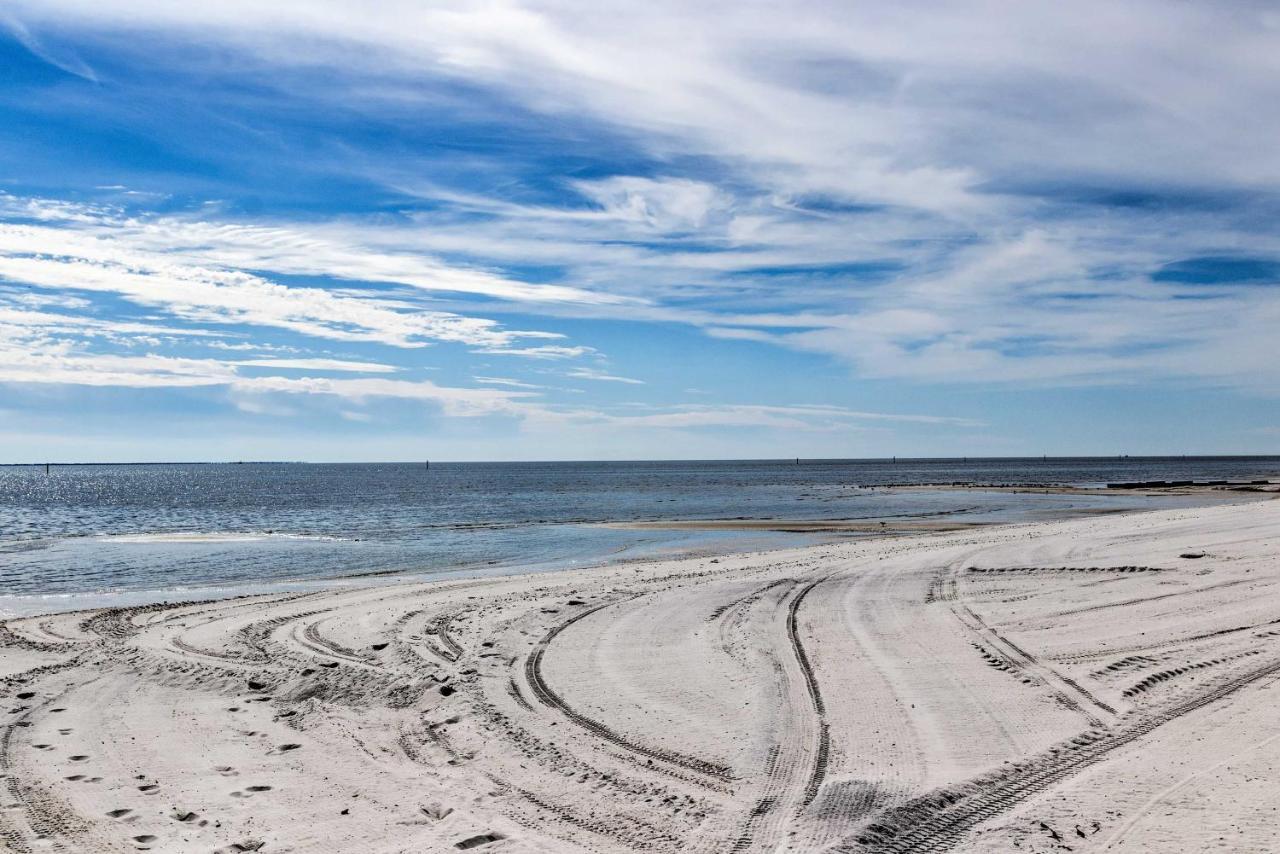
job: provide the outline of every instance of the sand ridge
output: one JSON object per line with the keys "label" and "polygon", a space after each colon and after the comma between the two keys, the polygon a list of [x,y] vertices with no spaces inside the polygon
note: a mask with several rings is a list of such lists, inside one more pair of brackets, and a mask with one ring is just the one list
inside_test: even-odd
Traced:
{"label": "sand ridge", "polygon": [[778,552],[633,564],[589,570],[95,611],[10,620],[0,625],[0,839],[9,851],[44,851],[711,852],[1139,851],[1268,850],[1278,819],[1269,796],[1280,754],[1274,686],[1280,678],[1280,502],[1261,502],[859,541]]}

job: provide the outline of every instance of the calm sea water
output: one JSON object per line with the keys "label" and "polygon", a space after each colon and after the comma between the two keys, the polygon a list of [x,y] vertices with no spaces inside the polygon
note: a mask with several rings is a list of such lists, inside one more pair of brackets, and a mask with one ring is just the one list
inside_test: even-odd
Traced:
{"label": "calm sea water", "polygon": [[1012,521],[1049,518],[1085,508],[1139,508],[1197,503],[1189,498],[1144,499],[1130,495],[1070,496],[946,490],[892,491],[888,485],[964,482],[980,484],[1094,484],[1149,479],[1280,479],[1280,458],[1013,459],[897,461],[781,461],[487,464],[256,464],[92,466],[0,467],[0,613],[82,602],[86,594],[181,595],[374,574],[479,574],[509,572],[514,567],[558,567],[669,553],[755,549],[811,543],[818,535],[752,532],[639,531],[605,527],[597,523],[676,519],[900,519],[926,516],[974,521]]}

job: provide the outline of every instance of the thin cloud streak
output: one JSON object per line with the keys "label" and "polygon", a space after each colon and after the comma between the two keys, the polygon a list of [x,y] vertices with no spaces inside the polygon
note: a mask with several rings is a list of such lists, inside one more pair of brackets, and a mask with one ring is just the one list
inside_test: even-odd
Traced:
{"label": "thin cloud streak", "polygon": [[588,368],[576,368],[565,373],[568,377],[595,381],[616,383],[632,385],[645,385],[643,380],[614,375]]}

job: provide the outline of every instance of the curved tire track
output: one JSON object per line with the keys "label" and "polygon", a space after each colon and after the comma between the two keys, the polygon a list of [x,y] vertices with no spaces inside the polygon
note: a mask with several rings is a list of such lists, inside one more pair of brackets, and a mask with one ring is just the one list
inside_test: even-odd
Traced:
{"label": "curved tire track", "polygon": [[734,779],[731,767],[692,757],[673,751],[637,743],[597,721],[577,711],[563,700],[546,682],[541,673],[542,658],[551,643],[559,634],[572,625],[614,603],[606,603],[586,610],[552,628],[526,659],[525,676],[534,697],[543,704],[558,711],[574,723],[596,736],[628,751],[724,782]]}

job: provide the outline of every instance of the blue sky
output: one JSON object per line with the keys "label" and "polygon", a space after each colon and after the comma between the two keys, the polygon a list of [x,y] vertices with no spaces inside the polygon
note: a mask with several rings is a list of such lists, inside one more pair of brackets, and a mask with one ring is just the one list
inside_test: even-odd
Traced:
{"label": "blue sky", "polygon": [[175,4],[136,0],[0,2],[0,461],[183,459],[554,459],[1274,452],[1280,445],[1280,246],[1274,232],[1280,200],[1280,15],[1262,4],[1078,3],[731,4],[399,3],[310,2]]}

